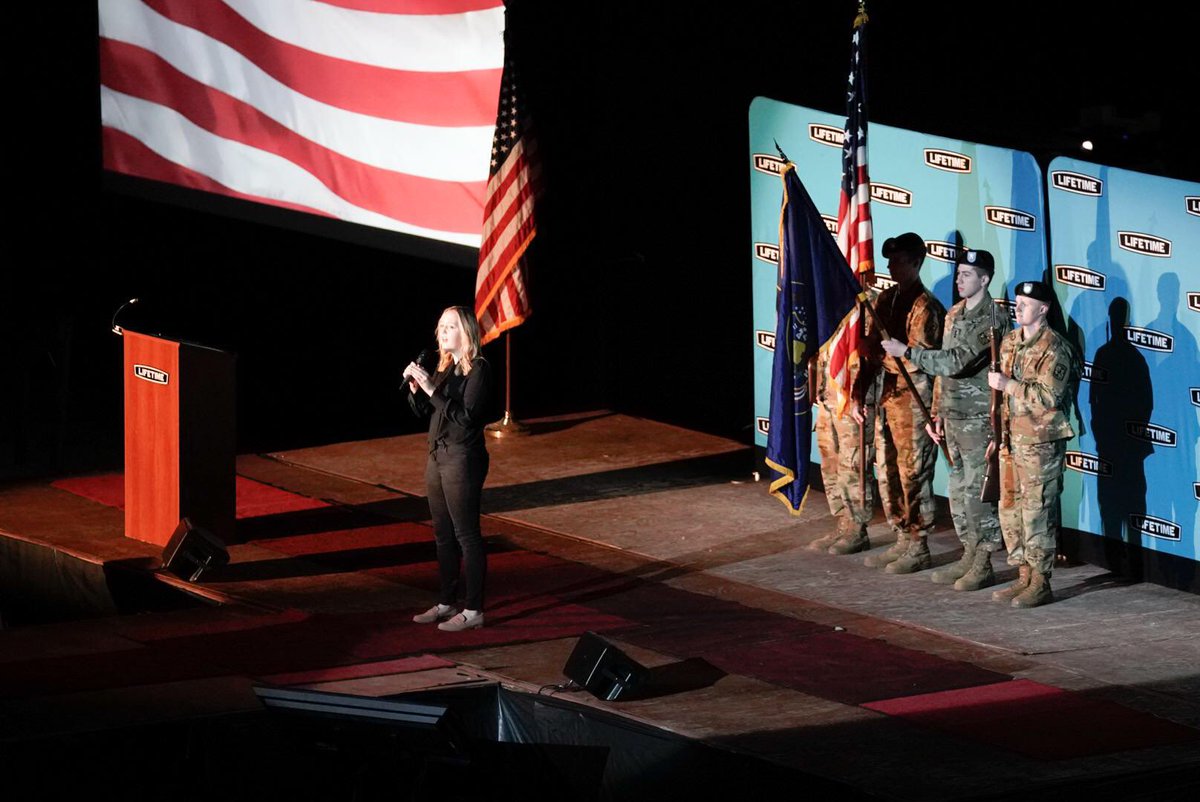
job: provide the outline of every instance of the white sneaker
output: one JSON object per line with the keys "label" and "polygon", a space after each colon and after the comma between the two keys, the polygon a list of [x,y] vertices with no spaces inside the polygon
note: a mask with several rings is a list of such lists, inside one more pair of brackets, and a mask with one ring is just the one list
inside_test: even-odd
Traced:
{"label": "white sneaker", "polygon": [[483,627],[484,622],[484,615],[482,611],[474,611],[464,610],[451,618],[438,624],[439,630],[454,632]]}
{"label": "white sneaker", "polygon": [[447,620],[454,616],[456,611],[451,605],[436,604],[425,612],[415,615],[412,619],[415,623],[422,624],[428,624]]}

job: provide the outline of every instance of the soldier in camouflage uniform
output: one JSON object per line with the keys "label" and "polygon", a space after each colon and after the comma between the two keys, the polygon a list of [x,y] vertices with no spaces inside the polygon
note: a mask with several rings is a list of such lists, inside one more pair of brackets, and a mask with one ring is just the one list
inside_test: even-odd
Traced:
{"label": "soldier in camouflage uniform", "polygon": [[996,505],[980,500],[987,460],[986,453],[990,435],[989,417],[991,396],[987,378],[995,306],[988,291],[994,272],[994,259],[988,251],[962,251],[956,266],[956,283],[961,300],[950,309],[945,320],[941,350],[935,350],[917,346],[910,347],[895,339],[884,340],[882,347],[891,357],[905,356],[925,373],[935,376],[932,409],[936,428],[926,431],[939,443],[944,436],[953,462],[948,480],[948,494],[955,530],[964,548],[961,560],[931,572],[932,582],[953,585],[956,590],[977,590],[995,583],[990,554],[1002,545]]}
{"label": "soldier in camouflage uniform", "polygon": [[[809,544],[808,549],[826,551],[832,554],[844,554],[862,550],[867,542],[866,528],[872,517],[874,508],[872,465],[875,457],[873,424],[875,400],[873,394],[876,388],[855,386],[851,394],[857,401],[848,401],[851,408],[839,416],[839,398],[828,371],[828,351],[822,350],[816,362],[816,395],[820,408],[816,428],[823,484],[831,515],[835,518],[835,530]],[[859,370],[852,369],[852,380],[856,382],[863,376]]]}
{"label": "soldier in camouflage uniform", "polygon": [[[883,383],[875,422],[876,472],[882,504],[889,523],[897,537],[896,543],[883,553],[869,555],[864,562],[870,567],[883,567],[887,573],[911,573],[931,566],[926,537],[933,524],[936,510],[932,481],[936,457],[936,444],[926,431],[924,414],[900,372],[897,359],[886,357],[880,345],[878,326],[872,325],[865,348],[871,363],[883,368]],[[902,338],[906,346],[935,349],[940,346],[945,308],[921,283],[919,272],[926,252],[923,239],[915,233],[909,232],[883,242],[883,255],[889,258],[888,271],[897,284],[882,291],[874,307],[888,333]],[[921,400],[927,407],[932,399],[933,380],[914,363],[901,356]]]}
{"label": "soldier in camouflage uniform", "polygon": [[1011,586],[993,593],[994,600],[1010,602],[1012,607],[1033,607],[1053,601],[1049,580],[1054,564],[1059,513],[1058,507],[1066,445],[1074,433],[1067,416],[1080,370],[1077,354],[1069,342],[1045,323],[1053,296],[1048,284],[1032,281],[1016,285],[1016,320],[1020,328],[1009,333],[1002,341],[999,372],[988,372],[989,386],[1003,393],[1002,420],[1005,438],[1000,447],[1001,489],[999,516],[1010,565],[1020,566],[1018,578]]}

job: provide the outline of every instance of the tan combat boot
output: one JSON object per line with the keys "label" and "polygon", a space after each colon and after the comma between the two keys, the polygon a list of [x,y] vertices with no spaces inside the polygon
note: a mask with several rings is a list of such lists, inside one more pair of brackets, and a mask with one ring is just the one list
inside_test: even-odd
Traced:
{"label": "tan combat boot", "polygon": [[954,589],[960,591],[972,591],[981,589],[995,584],[995,576],[991,562],[991,552],[981,546],[977,546],[974,551],[972,564],[969,570],[953,584]]}
{"label": "tan combat boot", "polygon": [[884,571],[891,574],[906,574],[929,568],[931,564],[931,556],[927,544],[926,536],[914,534],[909,541],[908,547],[898,559],[885,566]]}
{"label": "tan combat boot", "polygon": [[1010,601],[1025,590],[1028,586],[1030,582],[1030,566],[1022,563],[1019,567],[1019,572],[1017,580],[1012,584],[1002,589],[994,591],[992,595],[992,600],[1004,602]]}
{"label": "tan combat boot", "polygon": [[881,568],[898,559],[907,549],[910,535],[906,532],[897,532],[897,538],[894,544],[882,552],[867,555],[864,560],[864,566],[872,568]]}
{"label": "tan combat boot", "polygon": [[972,566],[976,549],[976,544],[968,541],[964,546],[963,554],[959,560],[935,570],[931,573],[931,582],[938,584],[952,584],[969,572]]}
{"label": "tan combat boot", "polygon": [[865,526],[850,521],[846,532],[836,540],[828,547],[827,552],[834,555],[845,555],[868,550],[870,545]]}
{"label": "tan combat boot", "polygon": [[809,550],[825,552],[831,544],[843,535],[846,530],[845,522],[844,518],[839,517],[835,519],[835,523],[832,530],[809,543],[805,548]]}
{"label": "tan combat boot", "polygon": [[1043,605],[1054,601],[1049,581],[1050,574],[1044,573],[1037,569],[1032,568],[1028,587],[1012,599],[1011,606],[1015,608],[1030,608]]}

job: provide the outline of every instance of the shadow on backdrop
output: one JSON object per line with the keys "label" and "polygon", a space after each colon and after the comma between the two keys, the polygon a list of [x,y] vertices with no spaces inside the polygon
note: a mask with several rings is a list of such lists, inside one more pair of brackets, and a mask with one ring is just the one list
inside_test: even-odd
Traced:
{"label": "shadow on backdrop", "polygon": [[[1109,306],[1108,340],[1096,350],[1089,392],[1090,422],[1101,467],[1096,483],[1101,526],[1108,565],[1115,572],[1140,580],[1143,575],[1140,531],[1133,531],[1129,523],[1131,515],[1145,515],[1147,484],[1144,462],[1153,452],[1152,444],[1129,438],[1125,433],[1125,421],[1148,421],[1154,404],[1149,368],[1144,357],[1124,336],[1130,311],[1128,299],[1117,297]],[[1105,475],[1106,467],[1111,465],[1111,475]]]}
{"label": "shadow on backdrop", "polygon": [[1182,294],[1179,274],[1172,272],[1160,275],[1157,285],[1158,315],[1146,325],[1152,330],[1170,335],[1173,339],[1172,351],[1165,353],[1153,353],[1149,358],[1156,391],[1154,421],[1176,430],[1176,447],[1162,450],[1155,462],[1166,467],[1151,471],[1153,480],[1148,487],[1147,509],[1150,515],[1166,519],[1180,526],[1183,538],[1192,538],[1191,551],[1183,550],[1179,569],[1187,573],[1187,586],[1194,583],[1197,557],[1195,539],[1200,520],[1200,506],[1195,501],[1193,484],[1197,479],[1196,444],[1200,436],[1200,411],[1191,399],[1191,386],[1196,384],[1200,353],[1195,334],[1177,318]]}

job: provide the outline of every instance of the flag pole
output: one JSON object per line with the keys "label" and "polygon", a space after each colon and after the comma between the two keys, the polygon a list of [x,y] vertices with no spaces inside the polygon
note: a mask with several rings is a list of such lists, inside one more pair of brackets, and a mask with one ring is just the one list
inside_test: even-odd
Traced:
{"label": "flag pole", "polygon": [[[866,461],[867,449],[866,426],[875,426],[875,421],[867,418],[865,409],[863,409],[864,421],[858,425],[859,443],[859,481],[860,499],[867,499],[866,492]],[[867,288],[865,274],[859,274],[859,282],[861,294],[865,295]],[[865,327],[867,315],[863,315],[858,325]],[[866,305],[866,301],[860,301],[860,305]],[[860,4],[860,14],[862,9]]]}
{"label": "flag pole", "polygon": [[511,330],[504,333],[506,359],[505,360],[505,409],[502,419],[487,425],[484,430],[491,436],[498,438],[524,436],[530,433],[528,427],[522,424],[512,416],[511,389],[512,375],[511,340]]}
{"label": "flag pole", "polygon": [[[877,327],[880,333],[880,339],[888,339],[892,336],[888,331],[883,321],[872,304],[863,286],[864,282],[862,276],[858,276],[848,269],[835,271],[853,286],[861,304]],[[895,363],[919,407],[927,424],[932,428],[936,428],[932,416],[928,407],[920,396],[911,376],[901,359],[893,358]],[[949,452],[947,444],[944,437],[940,444],[941,450],[949,465],[953,468],[955,463]],[[865,475],[862,480],[865,484]]]}

